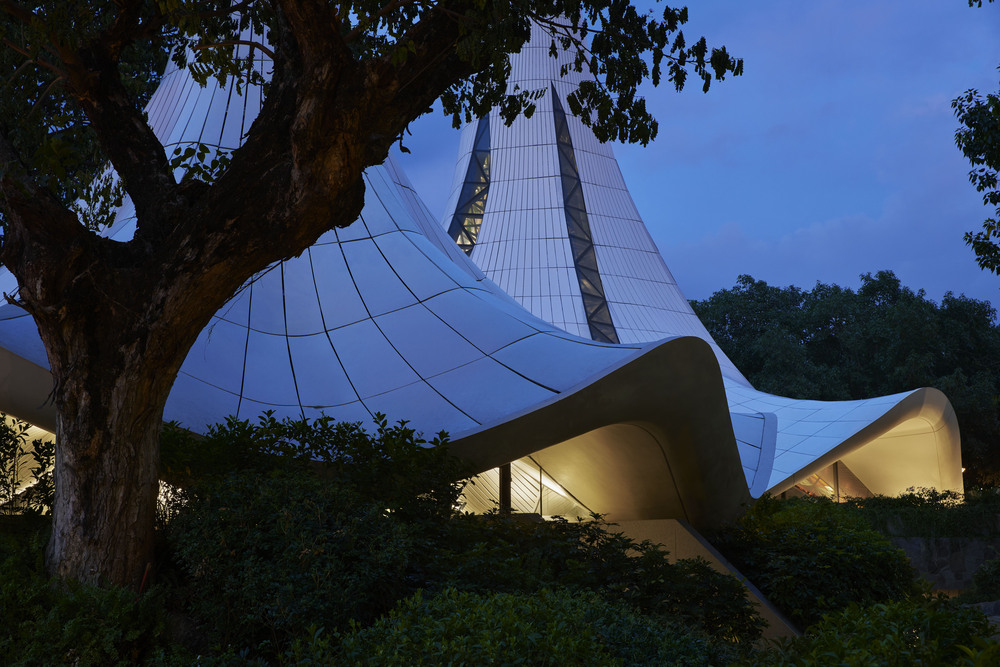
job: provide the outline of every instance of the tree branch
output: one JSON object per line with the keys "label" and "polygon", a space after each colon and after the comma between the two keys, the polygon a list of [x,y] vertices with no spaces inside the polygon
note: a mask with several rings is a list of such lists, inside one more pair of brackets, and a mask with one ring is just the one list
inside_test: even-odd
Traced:
{"label": "tree branch", "polygon": [[39,250],[57,255],[67,252],[68,247],[80,241],[89,233],[79,222],[74,214],[59,202],[51,192],[39,186],[7,137],[5,130],[0,130],[0,190],[6,214],[6,226],[0,251],[0,260],[22,282],[30,278],[28,271],[37,263],[32,260]]}
{"label": "tree branch", "polygon": [[122,81],[116,55],[123,46],[109,39],[106,43],[98,37],[87,46],[77,51],[66,48],[60,49],[60,55],[66,66],[67,90],[82,108],[113,166],[122,178],[137,210],[139,224],[149,224],[158,219],[157,211],[162,208],[164,200],[175,192],[176,185],[164,148],[129,95]]}
{"label": "tree branch", "polygon": [[261,43],[255,41],[238,39],[224,42],[209,44],[194,45],[193,50],[199,50],[222,47],[242,45],[251,47],[251,49],[256,49],[260,51],[271,59],[275,60],[275,53]]}
{"label": "tree branch", "polygon": [[[454,47],[463,33],[463,23],[467,21],[464,2],[441,2],[434,6],[401,36],[397,40],[397,45],[406,45],[408,52],[405,58],[396,60],[391,52],[370,63],[367,75],[379,83],[374,87],[382,93],[376,106],[393,112],[390,116],[384,113],[376,118],[383,121],[380,134],[389,141],[385,146],[372,144],[371,148],[381,153],[401,134],[410,121],[423,114],[445,90],[465,78],[475,73],[475,67],[458,56]],[[384,155],[371,157],[379,161],[384,160]]]}
{"label": "tree branch", "polygon": [[58,76],[65,76],[65,71],[52,64],[44,59],[38,58],[33,58],[28,50],[4,37],[3,44],[15,52],[26,57],[26,63],[33,63],[51,71]]}
{"label": "tree branch", "polygon": [[25,7],[11,0],[0,0],[0,10],[14,18],[20,21],[27,23],[37,20],[35,14]]}
{"label": "tree branch", "polygon": [[140,0],[115,0],[120,10],[107,30],[96,38],[103,43],[113,61],[117,62],[123,48],[139,39],[148,38],[156,34],[162,23],[162,16],[159,10],[159,3],[152,3],[154,13],[151,19],[144,24],[142,22],[142,11],[144,3]]}
{"label": "tree branch", "polygon": [[217,18],[225,16],[229,16],[240,13],[245,9],[253,5],[256,0],[241,0],[241,1],[224,9],[204,12],[199,12],[198,16],[202,18]]}

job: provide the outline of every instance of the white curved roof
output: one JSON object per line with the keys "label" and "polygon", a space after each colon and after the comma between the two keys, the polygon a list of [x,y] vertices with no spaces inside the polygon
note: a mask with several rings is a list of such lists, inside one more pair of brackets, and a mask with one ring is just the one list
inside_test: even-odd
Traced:
{"label": "white curved roof", "polygon": [[[573,156],[580,184],[605,299],[619,340],[625,343],[645,342],[676,336],[697,336],[712,345],[722,370],[736,438],[753,495],[789,486],[796,478],[831,462],[830,457],[867,428],[872,442],[871,425],[889,423],[888,413],[903,401],[917,401],[912,392],[857,401],[828,402],[788,399],[756,391],[717,345],[693,311],[667,267],[633,203],[609,144],[601,144],[579,118],[566,114]],[[508,128],[495,112],[489,115],[488,186],[477,237],[469,255],[485,274],[535,315],[579,336],[591,337],[573,256],[572,237],[567,219],[566,166],[560,159],[554,106],[569,109],[566,97],[582,76],[574,73],[562,80],[558,70],[569,56],[550,57],[551,36],[535,25],[531,42],[512,58],[510,88],[545,91],[532,118],[517,118]],[[451,228],[475,154],[478,122],[464,126],[451,194],[442,227]],[[947,439],[939,432],[945,427],[935,419],[933,425],[922,426],[932,450],[940,445],[951,452],[933,467],[949,467],[947,487],[961,486],[957,425],[952,423]],[[930,482],[925,475],[921,483],[914,478],[907,486]],[[754,475],[759,468],[770,470],[768,475]]]}
{"label": "white curved roof", "polygon": [[[298,258],[276,264],[254,278],[218,312],[186,357],[164,415],[198,431],[231,415],[252,419],[265,410],[292,417],[325,415],[365,423],[378,411],[427,433],[449,431],[454,449],[482,470],[531,454],[590,508],[621,519],[684,516],[701,525],[724,520],[746,499],[852,445],[851,438],[868,428],[867,442],[913,419],[896,408],[918,394],[839,404],[799,403],[754,392],[734,369],[728,370],[725,391],[716,349],[681,297],[673,312],[691,328],[653,342],[600,343],[573,335],[531,314],[482,273],[444,234],[392,160],[365,173],[366,203],[360,219],[348,228],[330,231]],[[148,107],[150,122],[167,147],[198,142],[222,149],[235,148],[260,105],[259,93],[250,87],[245,97],[211,84],[202,89],[181,70],[167,73]],[[15,306],[0,306],[0,408],[42,426],[54,428],[46,357],[31,319]],[[134,230],[134,209],[126,202],[109,234],[127,240]],[[954,489],[947,464],[928,472],[930,483]],[[646,232],[637,216],[627,226],[641,236]],[[601,168],[617,167],[609,156]],[[595,213],[595,230],[605,224]]]}

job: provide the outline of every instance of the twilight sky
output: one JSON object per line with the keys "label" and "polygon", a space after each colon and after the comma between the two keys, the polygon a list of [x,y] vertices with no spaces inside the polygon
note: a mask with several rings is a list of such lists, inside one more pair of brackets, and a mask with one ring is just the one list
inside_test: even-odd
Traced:
{"label": "twilight sky", "polygon": [[[810,288],[818,281],[856,288],[859,274],[891,268],[912,289],[922,288],[937,302],[947,290],[1000,304],[1000,277],[981,271],[962,239],[963,232],[978,228],[989,212],[967,179],[969,166],[953,142],[956,123],[949,101],[969,88],[996,92],[1000,78],[1000,5],[969,8],[965,0],[763,0],[753,3],[706,0],[691,4],[685,33],[690,42],[701,34],[745,61],[745,75],[714,84],[706,95],[695,82],[681,94],[666,86],[645,90],[649,106],[660,122],[659,137],[647,147],[616,145],[614,149],[634,201],[686,297],[698,300],[735,284],[736,276],[746,273],[772,284]],[[458,134],[438,112],[418,120],[405,144],[413,153],[402,156],[402,165],[436,217],[442,215],[454,171]]]}

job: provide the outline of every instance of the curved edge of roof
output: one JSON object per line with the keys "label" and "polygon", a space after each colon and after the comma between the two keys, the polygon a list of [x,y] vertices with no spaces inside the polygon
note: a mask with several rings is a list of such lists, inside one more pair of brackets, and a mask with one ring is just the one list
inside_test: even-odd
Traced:
{"label": "curved edge of roof", "polygon": [[558,468],[559,478],[572,486],[573,493],[582,488],[593,489],[594,496],[584,503],[595,511],[607,515],[610,520],[685,518],[700,529],[717,526],[738,515],[740,508],[751,500],[737,449],[719,365],[710,345],[698,337],[678,337],[650,345],[614,368],[571,389],[547,403],[482,428],[459,435],[449,446],[451,452],[471,465],[475,474],[528,455],[544,458],[547,471]]}
{"label": "curved edge of roof", "polygon": [[837,461],[842,461],[874,494],[897,495],[911,488],[930,487],[962,493],[963,487],[959,425],[953,407],[942,392],[933,388],[921,388],[911,392],[881,416],[808,465],[769,487],[770,493],[779,493],[792,487],[798,480],[818,472]]}

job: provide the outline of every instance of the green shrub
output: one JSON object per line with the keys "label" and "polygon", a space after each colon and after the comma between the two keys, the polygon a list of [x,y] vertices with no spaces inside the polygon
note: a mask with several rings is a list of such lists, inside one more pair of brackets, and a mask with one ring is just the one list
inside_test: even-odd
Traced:
{"label": "green shrub", "polygon": [[1000,559],[993,559],[985,562],[981,565],[973,575],[973,581],[976,592],[985,599],[994,600],[1000,600]]}
{"label": "green shrub", "polygon": [[[480,594],[531,594],[543,588],[594,591],[611,602],[624,603],[662,623],[680,624],[729,643],[748,645],[760,636],[762,624],[736,578],[715,572],[705,561],[668,562],[667,553],[647,542],[639,543],[614,532],[603,521],[530,523],[497,514],[485,516],[455,515],[454,504],[461,486],[453,481],[459,468],[441,446],[431,448],[403,423],[390,427],[382,416],[371,436],[356,424],[337,424],[328,420],[276,420],[266,413],[256,425],[232,419],[201,441],[175,431],[167,437],[171,470],[184,472],[174,480],[188,487],[164,515],[170,517],[167,529],[175,559],[186,579],[187,606],[218,647],[216,660],[256,658],[275,658],[304,627],[315,624],[336,632],[353,619],[362,627],[420,588],[431,594],[450,588]],[[238,453],[237,472],[222,473],[226,442]]]}
{"label": "green shrub", "polygon": [[1000,600],[1000,558],[984,561],[972,575],[972,587],[961,594],[958,599],[964,603],[988,602]]}
{"label": "green shrub", "polygon": [[703,560],[683,560],[670,564],[667,552],[649,542],[637,542],[613,530],[613,525],[600,520],[577,522],[558,521],[530,522],[498,514],[459,516],[420,532],[420,546],[411,558],[411,577],[427,590],[438,591],[450,588],[483,594],[497,592],[525,595],[542,588],[566,588],[595,591],[612,602],[626,603],[643,613],[678,622],[726,641],[749,644],[761,636],[762,622],[747,599],[743,585],[732,576],[719,573]]}
{"label": "green shrub", "polygon": [[973,490],[963,494],[926,488],[912,489],[896,497],[881,496],[848,499],[846,506],[868,521],[875,529],[888,535],[908,537],[991,537],[1000,535],[1000,494],[997,489]]}
{"label": "green shrub", "polygon": [[983,666],[1000,664],[1000,645],[988,640],[992,630],[982,613],[941,598],[916,598],[909,600],[861,607],[854,604],[839,612],[829,615],[812,627],[801,637],[780,642],[770,650],[759,652],[744,664],[763,667],[847,665],[908,667],[912,665],[938,666],[977,665]]}
{"label": "green shrub", "polygon": [[726,664],[733,656],[724,648],[676,627],[666,626],[634,612],[628,606],[610,603],[595,593],[542,590],[531,594],[476,594],[447,590],[425,599],[420,593],[401,602],[389,615],[367,628],[358,628],[333,639],[317,631],[306,641],[298,642],[286,658],[289,663],[388,666],[432,665],[497,665],[520,664],[537,666],[590,665],[701,665]]}
{"label": "green shrub", "polygon": [[891,545],[887,538],[870,528],[866,521],[842,506],[828,501],[799,499],[780,500],[765,495],[734,526],[713,537],[713,544],[780,609],[794,622],[804,627],[816,622],[826,613],[840,610],[852,603],[866,604],[904,599],[920,590],[916,573],[903,552]]}
{"label": "green shrub", "polygon": [[[116,588],[103,589],[71,582],[53,582],[45,573],[42,556],[48,528],[35,517],[17,517],[22,520],[15,526],[7,519],[0,534],[0,653],[5,664],[23,666],[69,665],[96,666],[151,664],[168,664],[174,652],[165,639],[166,616],[163,595],[155,590],[140,597],[133,591]],[[185,664],[184,660],[177,658],[176,664]]]}
{"label": "green shrub", "polygon": [[161,439],[161,467],[165,481],[184,487],[195,481],[223,477],[238,469],[266,473],[279,469],[310,474],[321,473],[335,479],[339,486],[353,489],[356,493],[408,518],[451,515],[464,485],[460,480],[468,476],[462,463],[447,453],[448,436],[442,432],[429,442],[402,421],[390,425],[384,415],[375,414],[376,431],[370,435],[359,423],[339,422],[327,417],[315,419],[276,419],[271,412],[264,412],[256,424],[231,417],[223,424],[212,426],[204,437],[196,436],[173,425],[167,426]]}
{"label": "green shrub", "polygon": [[403,524],[389,516],[385,509],[326,479],[279,470],[267,475],[244,471],[195,487],[169,524],[169,536],[175,557],[188,578],[187,593],[191,610],[220,644],[280,651],[292,637],[314,622],[332,629],[343,626],[352,618],[366,623],[393,605],[406,591],[403,577],[409,541]]}
{"label": "green shrub", "polygon": [[162,596],[154,592],[137,599],[134,591],[116,588],[105,589],[70,583],[62,591],[46,580],[37,578],[27,583],[20,582],[21,590],[15,594],[4,584],[2,605],[16,614],[17,618],[6,619],[0,634],[0,654],[4,655],[11,665],[131,665],[147,663],[163,657],[162,637],[166,618],[162,610],[163,604]]}
{"label": "green shrub", "polygon": [[37,439],[29,441],[28,432],[32,425],[0,413],[0,515],[20,514],[26,511],[42,513],[50,510],[54,493],[54,487],[50,471],[54,461],[54,442]]}

